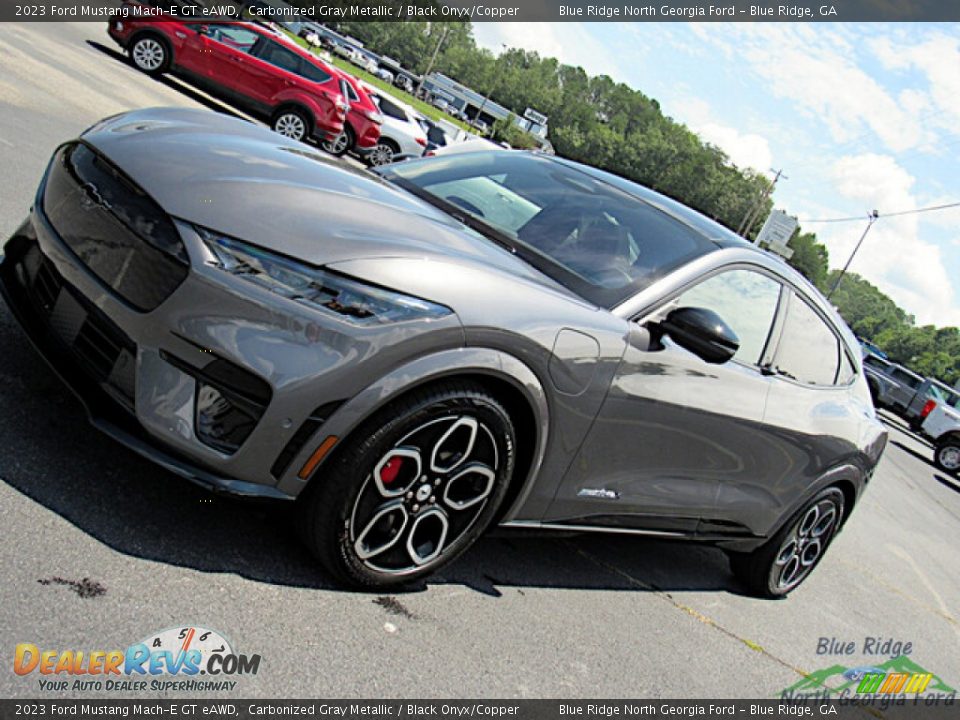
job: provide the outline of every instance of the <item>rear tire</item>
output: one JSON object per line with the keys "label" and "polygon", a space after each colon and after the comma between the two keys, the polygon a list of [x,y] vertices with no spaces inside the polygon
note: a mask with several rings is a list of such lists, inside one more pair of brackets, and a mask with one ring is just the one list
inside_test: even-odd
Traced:
{"label": "rear tire", "polygon": [[751,553],[728,553],[731,569],[739,581],[744,584],[753,596],[765,598],[783,598],[801,584],[812,572],[823,557],[841,525],[844,514],[845,496],[839,488],[831,487],[823,490],[806,503],[783,527],[775,536]]}
{"label": "rear tire", "polygon": [[298,504],[298,526],[304,542],[330,573],[343,584],[365,590],[406,584],[430,574],[467,550],[492,521],[506,494],[515,463],[515,430],[504,406],[479,384],[451,380],[395,400],[354,431],[313,480]]}
{"label": "rear tire", "polygon": [[154,76],[160,75],[168,70],[171,64],[172,54],[167,43],[154,33],[148,33],[139,36],[129,45],[128,52],[132,63],[137,69],[147,74]]}
{"label": "rear tire", "polygon": [[280,134],[291,139],[299,141],[305,141],[308,137],[310,133],[310,124],[308,119],[304,112],[294,108],[287,108],[276,112],[271,121],[271,129]]}
{"label": "rear tire", "polygon": [[934,452],[934,460],[937,467],[945,472],[955,475],[960,474],[960,438],[951,437],[936,444]]}

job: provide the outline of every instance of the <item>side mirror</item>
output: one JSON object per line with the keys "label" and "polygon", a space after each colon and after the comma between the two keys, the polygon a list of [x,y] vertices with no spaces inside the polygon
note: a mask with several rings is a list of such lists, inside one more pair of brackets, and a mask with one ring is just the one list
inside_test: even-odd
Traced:
{"label": "side mirror", "polygon": [[209,26],[204,24],[198,27],[197,32],[200,35],[209,35],[210,31]]}
{"label": "side mirror", "polygon": [[662,331],[678,345],[693,353],[708,363],[721,364],[732,359],[739,347],[739,338],[718,314],[709,309],[693,307],[680,307],[670,312],[660,324]]}

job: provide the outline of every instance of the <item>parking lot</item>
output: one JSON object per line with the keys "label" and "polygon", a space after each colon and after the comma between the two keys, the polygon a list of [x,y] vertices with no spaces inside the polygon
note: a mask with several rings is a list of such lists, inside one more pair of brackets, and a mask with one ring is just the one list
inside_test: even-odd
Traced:
{"label": "parking lot", "polygon": [[[121,649],[165,628],[191,625],[218,630],[241,652],[263,656],[258,674],[239,678],[234,695],[275,697],[772,697],[810,673],[836,665],[877,665],[888,658],[862,653],[867,638],[911,642],[910,660],[955,688],[960,686],[959,580],[954,552],[960,545],[960,482],[932,466],[931,449],[890,416],[890,446],[862,502],[812,579],[783,602],[747,598],[736,583],[721,552],[695,545],[616,537],[555,537],[503,534],[483,540],[457,563],[412,591],[388,596],[342,592],[332,585],[294,536],[286,508],[216,498],[140,458],[88,427],[80,406],[41,361],[0,303],[0,572],[0,647],[7,670],[0,672],[0,697],[38,697],[37,676],[19,677],[8,670],[15,645],[28,642],[50,649]],[[52,149],[104,116],[139,107],[178,105],[230,112],[228,107],[174,79],[151,79],[130,68],[99,23],[59,24],[0,25],[0,233],[5,239],[23,220]],[[851,656],[818,655],[822,637],[857,644]]]}

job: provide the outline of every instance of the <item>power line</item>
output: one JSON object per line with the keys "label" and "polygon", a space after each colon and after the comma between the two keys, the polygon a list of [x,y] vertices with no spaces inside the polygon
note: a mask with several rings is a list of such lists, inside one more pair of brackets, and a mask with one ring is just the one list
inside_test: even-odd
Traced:
{"label": "power line", "polygon": [[[877,213],[878,218],[892,217],[923,213],[957,207],[960,207],[960,201],[946,204],[910,210],[899,211],[890,213]],[[859,221],[863,221],[863,215],[847,217],[820,219],[806,219],[798,221],[802,224],[807,223],[829,223]]]}

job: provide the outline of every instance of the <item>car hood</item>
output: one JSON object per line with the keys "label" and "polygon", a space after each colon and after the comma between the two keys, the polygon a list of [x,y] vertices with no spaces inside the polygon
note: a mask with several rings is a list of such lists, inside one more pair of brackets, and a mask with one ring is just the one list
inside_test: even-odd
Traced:
{"label": "car hood", "polygon": [[556,287],[555,283],[521,260],[420,199],[363,170],[354,170],[310,147],[244,121],[208,111],[164,108],[137,111],[106,119],[85,132],[81,138],[106,156],[174,217],[318,265],[378,257],[455,259],[468,264],[477,263]]}

